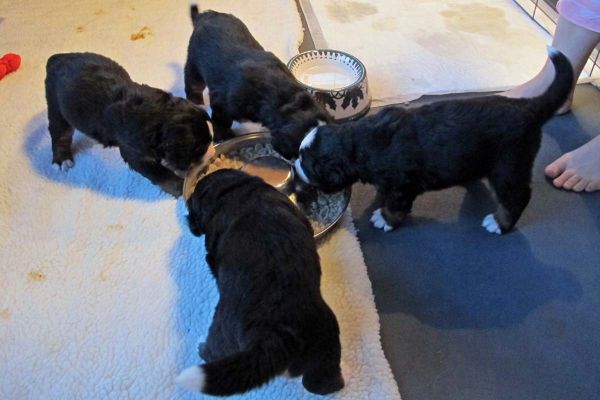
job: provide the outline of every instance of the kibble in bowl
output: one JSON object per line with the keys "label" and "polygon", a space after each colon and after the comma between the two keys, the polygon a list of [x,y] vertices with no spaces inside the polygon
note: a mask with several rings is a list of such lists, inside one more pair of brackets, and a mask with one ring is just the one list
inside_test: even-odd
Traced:
{"label": "kibble in bowl", "polygon": [[[339,220],[342,216],[349,203],[350,197],[350,188],[331,194],[326,194],[317,189],[312,189],[310,196],[294,192],[294,185],[279,185],[270,178],[275,175],[282,176],[280,169],[283,164],[289,165],[291,175],[293,176],[293,170],[291,163],[274,150],[270,143],[270,137],[263,133],[255,133],[242,136],[215,145],[215,156],[209,161],[208,165],[198,165],[189,169],[184,182],[183,195],[186,200],[190,197],[198,181],[208,174],[220,169],[228,168],[235,169],[248,169],[248,173],[259,175],[266,172],[265,177],[267,181],[271,180],[271,184],[287,195],[293,203],[297,205],[307,216],[313,228],[315,238],[319,238],[326,234]],[[260,161],[275,158],[282,161],[277,167],[277,171],[268,171]]]}

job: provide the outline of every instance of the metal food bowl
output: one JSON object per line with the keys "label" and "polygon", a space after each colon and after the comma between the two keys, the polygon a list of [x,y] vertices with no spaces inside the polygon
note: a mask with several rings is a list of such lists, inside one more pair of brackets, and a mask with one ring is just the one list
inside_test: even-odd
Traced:
{"label": "metal food bowl", "polygon": [[292,194],[293,190],[294,170],[287,161],[275,156],[263,156],[253,159],[244,165],[241,170],[248,174],[262,178],[267,183],[274,187],[286,195]]}
{"label": "metal food bowl", "polygon": [[326,194],[317,189],[311,189],[315,194],[311,196],[305,196],[295,192],[294,181],[294,172],[292,163],[273,150],[270,144],[271,138],[267,133],[252,133],[219,143],[215,147],[215,154],[207,164],[198,164],[190,168],[186,175],[183,186],[183,195],[185,200],[189,199],[199,181],[208,174],[222,168],[229,168],[240,169],[252,175],[259,176],[283,193],[306,214],[313,228],[315,239],[321,238],[334,227],[341,218],[350,201],[351,188],[349,187],[339,192],[331,194]]}

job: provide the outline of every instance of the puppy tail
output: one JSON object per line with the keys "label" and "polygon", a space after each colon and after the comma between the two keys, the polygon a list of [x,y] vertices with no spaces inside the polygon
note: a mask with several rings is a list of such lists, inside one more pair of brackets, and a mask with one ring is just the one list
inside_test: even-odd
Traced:
{"label": "puppy tail", "polygon": [[239,352],[203,365],[189,367],[183,371],[175,378],[175,382],[179,385],[189,389],[202,392],[206,394],[218,396],[225,396],[242,393],[265,384],[274,377],[284,372],[290,363],[291,355],[297,350],[297,342],[293,338],[290,343],[280,337],[271,336],[266,338],[261,338],[262,342],[245,350]]}
{"label": "puppy tail", "polygon": [[573,69],[569,60],[564,54],[552,47],[548,46],[548,54],[555,70],[555,75],[554,79],[546,91],[541,95],[533,100],[533,106],[542,123],[544,123],[552,117],[556,112],[565,102],[568,98],[573,87],[574,81],[574,76]]}
{"label": "puppy tail", "polygon": [[195,22],[200,13],[199,8],[195,1],[190,1],[190,14],[193,25]]}

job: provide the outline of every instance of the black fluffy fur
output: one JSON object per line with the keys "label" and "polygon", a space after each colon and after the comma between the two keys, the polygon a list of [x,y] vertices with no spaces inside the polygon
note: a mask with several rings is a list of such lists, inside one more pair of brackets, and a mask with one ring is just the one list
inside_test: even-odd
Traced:
{"label": "black fluffy fur", "polygon": [[183,179],[174,173],[187,170],[190,164],[202,158],[212,139],[207,123],[208,116],[204,110],[186,99],[181,99],[161,90],[133,82],[126,71],[114,61],[101,55],[90,53],[53,54],[48,60],[45,84],[48,109],[49,129],[52,141],[53,162],[60,166],[67,160],[73,161],[71,146],[74,127],[106,146],[118,146],[123,159],[135,170],[174,196],[181,194]]}
{"label": "black fluffy fur", "polygon": [[285,65],[273,54],[264,50],[262,46],[256,41],[242,21],[232,15],[209,11],[199,13],[196,7],[192,6],[192,18],[194,30],[189,43],[187,60],[184,71],[186,96],[196,103],[203,104],[202,92],[208,85],[212,112],[212,119],[215,124],[215,140],[229,139],[232,135],[230,128],[234,120],[259,122],[270,130],[274,148],[287,158],[296,157],[301,140],[310,129],[318,125],[318,121],[330,122],[330,116],[295,79]]}
{"label": "black fluffy fur", "polygon": [[573,84],[573,70],[568,60],[562,53],[554,52],[550,57],[556,71],[555,79],[544,94],[538,97],[516,99],[495,95],[462,100],[442,101],[417,108],[388,107],[378,113],[355,122],[319,127],[311,144],[300,151],[300,165],[310,182],[329,192],[336,191],[359,180],[375,185],[384,202],[381,213],[388,227],[396,228],[411,210],[414,199],[425,191],[441,189],[486,177],[494,190],[500,205],[493,217],[503,234],[513,228],[529,201],[531,193],[530,184],[532,167],[541,142],[541,128],[567,99]]}
{"label": "black fluffy fur", "polygon": [[187,203],[189,228],[194,235],[205,235],[207,261],[217,282],[220,297],[206,343],[201,346],[200,355],[207,363],[201,366],[205,379],[204,387],[196,389],[214,395],[228,395],[244,392],[264,384],[274,377],[287,371],[293,376],[303,375],[303,386],[310,391],[321,395],[340,390],[344,384],[340,368],[341,351],[338,324],[334,314],[322,298],[320,291],[320,264],[311,227],[306,217],[282,194],[259,178],[252,177],[240,171],[223,169],[215,172],[201,180]]}

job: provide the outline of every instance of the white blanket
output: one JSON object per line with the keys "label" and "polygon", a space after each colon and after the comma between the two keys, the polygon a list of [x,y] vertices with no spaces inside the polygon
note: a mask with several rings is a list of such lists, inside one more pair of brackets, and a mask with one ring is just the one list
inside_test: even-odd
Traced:
{"label": "white blanket", "polygon": [[546,44],[551,38],[539,27],[511,0],[475,1],[471,0],[302,0],[303,5],[310,4],[314,15],[308,18],[310,31],[317,31],[316,46],[343,50],[358,57],[366,66],[374,106],[396,103],[412,100],[426,94],[500,90],[525,82],[536,74],[544,63],[546,56]]}
{"label": "white blanket", "polygon": [[[0,53],[13,52],[23,55],[22,68],[0,81],[0,324],[0,400],[47,399],[194,399],[203,397],[174,386],[173,377],[185,367],[200,362],[195,348],[206,336],[218,295],[204,258],[203,240],[192,236],[186,228],[184,203],[171,198],[123,163],[116,149],[105,149],[77,132],[75,136],[75,167],[66,173],[52,169],[43,84],[46,58],[55,52],[92,51],[112,57],[129,71],[133,79],[183,94],[182,68],[191,27],[187,2],[165,2],[161,0],[114,1],[44,1],[3,2],[0,8]],[[398,391],[379,342],[379,323],[366,270],[348,211],[339,229],[321,248],[324,296],[337,315],[341,326],[346,388],[332,398],[347,399],[399,399]],[[264,45],[286,60],[294,51],[302,32],[293,0],[240,2],[217,0],[200,4],[236,11]],[[280,379],[243,397],[250,399],[312,398],[303,388],[299,379]],[[145,37],[132,41],[130,35],[136,33]]]}

